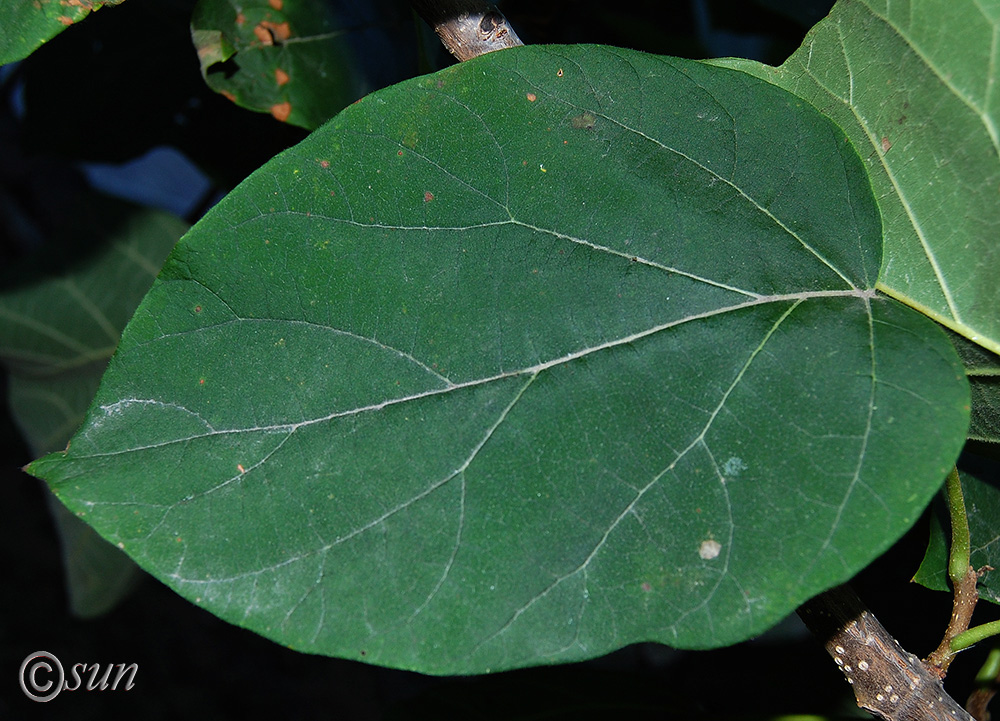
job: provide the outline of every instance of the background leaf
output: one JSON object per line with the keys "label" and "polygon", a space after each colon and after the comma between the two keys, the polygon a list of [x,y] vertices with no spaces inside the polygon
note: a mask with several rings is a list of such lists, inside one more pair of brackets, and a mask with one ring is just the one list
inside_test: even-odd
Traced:
{"label": "background leaf", "polygon": [[996,58],[1000,5],[972,0],[922,0],[910,3],[890,3],[886,0],[839,0],[830,15],[812,29],[801,47],[778,69],[743,60],[727,60],[720,63],[752,73],[803,97],[839,123],[856,144],[869,172],[883,218],[886,250],[878,287],[994,352],[1000,352],[1000,283],[996,283],[996,270],[1000,265],[1000,149],[997,96],[990,91],[1000,79]]}
{"label": "background leaf", "polygon": [[[367,2],[315,0],[200,0],[195,9],[191,26],[192,37],[200,59],[203,76],[211,88],[244,107],[270,113],[279,120],[313,130],[346,105],[374,89],[402,79],[408,73],[415,53],[405,57],[398,46],[409,47],[407,21],[412,25],[409,9],[391,1]],[[401,41],[391,46],[383,32],[388,26]],[[366,55],[357,54],[355,46],[365,47]]]}
{"label": "background leaf", "polygon": [[[89,199],[95,224],[84,223],[73,229],[79,236],[106,237],[98,252],[78,265],[0,294],[0,360],[8,370],[9,398],[12,414],[35,455],[62,449],[80,425],[124,325],[148,289],[165,258],[187,225],[162,212],[142,210],[93,195]],[[105,612],[133,586],[138,570],[132,562],[58,503],[51,504],[61,539],[71,606],[77,616],[90,617]]]}
{"label": "background leaf", "polygon": [[79,0],[75,2],[66,2],[62,0],[5,0],[0,9],[0,65],[23,59],[46,41],[83,19],[93,11],[107,5],[111,6],[119,4],[125,0]]}
{"label": "background leaf", "polygon": [[811,595],[856,573],[905,532],[939,486],[966,436],[969,394],[954,350],[933,322],[872,291],[879,266],[879,221],[865,173],[842,133],[805,102],[743,73],[611,48],[522,48],[489,55],[369,96],[252,176],[181,240],[124,335],[84,427],[67,450],[31,464],[68,506],[180,593],[221,616],[295,648],[436,673],[470,673],[590,657],[641,639],[689,647],[727,645],[768,628]]}
{"label": "background leaf", "polygon": [[985,349],[952,332],[950,336],[963,363],[970,383],[971,399],[971,412],[969,434],[970,440],[992,443],[1000,443],[1000,356]]}
{"label": "background leaf", "polygon": [[[303,129],[276,122],[268,116],[249,113],[209,89],[201,76],[189,33],[194,0],[159,0],[153,3],[129,1],[102,15],[97,22],[80,24],[43,46],[18,66],[16,78],[23,103],[23,117],[16,118],[19,146],[13,151],[40,158],[60,154],[72,161],[123,163],[170,146],[177,148],[228,191],[277,153],[305,137]],[[65,133],[66,118],[108,119],[109,108],[114,108],[114,132]],[[12,181],[18,187],[51,186],[43,180],[18,178]],[[73,65],[86,66],[88,83],[81,83]]]}

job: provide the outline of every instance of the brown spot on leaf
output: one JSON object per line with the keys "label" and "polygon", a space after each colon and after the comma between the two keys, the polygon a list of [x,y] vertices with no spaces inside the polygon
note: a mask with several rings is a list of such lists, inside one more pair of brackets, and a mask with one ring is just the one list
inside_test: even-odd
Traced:
{"label": "brown spot on leaf", "polygon": [[887,137],[881,137],[881,147],[883,152],[887,152],[891,147],[891,143]]}
{"label": "brown spot on leaf", "polygon": [[290,79],[288,73],[283,70],[279,68],[275,68],[275,77],[276,83],[279,87],[284,85],[288,83]]}
{"label": "brown spot on leaf", "polygon": [[246,20],[245,15],[241,12],[239,12],[236,17],[235,23],[236,21],[237,26],[241,26],[245,24]]}
{"label": "brown spot on leaf", "polygon": [[265,26],[274,36],[276,42],[285,42],[290,38],[291,34],[290,26],[288,22],[278,23],[263,21],[261,24]]}
{"label": "brown spot on leaf", "polygon": [[57,19],[59,22],[66,26],[69,26],[73,24],[73,19],[67,16],[58,16]]}
{"label": "brown spot on leaf", "polygon": [[325,159],[319,161],[320,166],[325,169],[330,167],[330,161]]}
{"label": "brown spot on leaf", "polygon": [[274,40],[272,36],[262,24],[259,24],[253,28],[253,32],[260,43],[266,46],[270,46],[274,44]]}
{"label": "brown spot on leaf", "polygon": [[285,122],[291,114],[292,106],[288,101],[282,103],[278,103],[271,106],[270,111],[273,117],[280,121]]}
{"label": "brown spot on leaf", "polygon": [[232,102],[236,102],[236,96],[231,92],[227,90],[223,90],[219,93]]}
{"label": "brown spot on leaf", "polygon": [[533,93],[527,93],[526,98],[531,102],[535,102],[537,98],[537,96]]}
{"label": "brown spot on leaf", "polygon": [[264,20],[257,24],[253,30],[255,36],[262,45],[269,46],[277,44],[282,44],[290,38],[291,34],[289,23],[285,22],[281,23],[276,23]]}
{"label": "brown spot on leaf", "polygon": [[434,194],[429,191],[425,191],[424,196],[424,202],[429,202],[433,200],[434,198]]}
{"label": "brown spot on leaf", "polygon": [[281,11],[283,7],[283,0],[269,0],[269,4],[273,9],[277,11]]}
{"label": "brown spot on leaf", "polygon": [[595,126],[597,118],[592,112],[585,112],[577,116],[571,117],[571,124],[573,128],[578,129],[592,130]]}

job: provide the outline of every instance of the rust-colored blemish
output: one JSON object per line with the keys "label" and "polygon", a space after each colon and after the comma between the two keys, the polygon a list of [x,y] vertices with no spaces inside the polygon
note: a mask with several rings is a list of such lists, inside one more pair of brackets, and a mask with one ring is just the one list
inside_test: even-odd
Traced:
{"label": "rust-colored blemish", "polygon": [[231,101],[236,103],[236,96],[231,92],[227,90],[220,91],[221,95]]}
{"label": "rust-colored blemish", "polygon": [[434,198],[434,194],[429,191],[425,191],[424,196],[424,202],[429,202],[433,200]]}
{"label": "rust-colored blemish", "polygon": [[283,70],[279,68],[275,68],[275,79],[276,83],[279,87],[284,85],[288,83],[290,79],[288,73]]}
{"label": "rust-colored blemish", "polygon": [[882,137],[880,142],[883,153],[887,152],[891,147],[891,143],[887,137]]}
{"label": "rust-colored blemish", "polygon": [[289,39],[291,35],[290,26],[288,22],[277,23],[265,20],[257,24],[253,29],[254,34],[262,44],[267,46],[285,42]]}
{"label": "rust-colored blemish", "polygon": [[284,42],[291,37],[291,32],[289,22],[284,22],[279,24],[273,24],[272,30],[273,30],[277,39]]}
{"label": "rust-colored blemish", "polygon": [[283,8],[283,0],[269,0],[269,5],[275,10],[280,12]]}
{"label": "rust-colored blemish", "polygon": [[564,73],[563,69],[561,68],[560,67],[557,71],[557,77],[563,77]]}
{"label": "rust-colored blemish", "polygon": [[319,161],[320,166],[325,169],[330,167],[330,161],[325,159]]}
{"label": "rust-colored blemish", "polygon": [[274,39],[270,32],[265,28],[263,23],[257,25],[253,28],[253,32],[258,41],[263,45],[270,46],[274,44]]}
{"label": "rust-colored blemish", "polygon": [[527,95],[526,96],[529,102],[534,102],[537,100],[537,96],[533,93],[527,93]]}
{"label": "rust-colored blemish", "polygon": [[239,12],[236,17],[236,21],[237,26],[241,26],[245,24],[246,20],[246,16],[241,12]]}
{"label": "rust-colored blemish", "polygon": [[280,121],[286,122],[291,113],[292,107],[290,102],[286,102],[275,104],[271,106],[270,111],[273,117]]}
{"label": "rust-colored blemish", "polygon": [[57,19],[59,22],[66,26],[69,26],[73,24],[73,19],[67,16],[58,16]]}

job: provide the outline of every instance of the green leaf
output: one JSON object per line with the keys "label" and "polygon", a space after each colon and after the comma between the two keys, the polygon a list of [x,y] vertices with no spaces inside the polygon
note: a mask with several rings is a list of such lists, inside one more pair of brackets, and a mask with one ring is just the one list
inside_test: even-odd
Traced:
{"label": "green leaf", "polygon": [[210,87],[243,107],[270,113],[279,120],[310,129],[316,128],[366,91],[348,43],[349,28],[334,15],[334,4],[323,0],[252,0],[245,2],[230,0],[199,0],[192,19],[192,37],[199,56],[203,76]]}
{"label": "green leaf", "polygon": [[106,5],[111,6],[119,4],[125,0],[78,0],[74,3],[63,0],[5,0],[0,9],[0,65],[23,59],[44,43],[72,25],[83,19],[92,12]]}
{"label": "green leaf", "polygon": [[76,231],[81,235],[92,233],[103,239],[98,244],[100,249],[67,270],[55,273],[0,294],[0,360],[7,368],[10,379],[10,399],[15,418],[36,454],[63,448],[82,421],[124,327],[150,286],[168,253],[187,226],[182,221],[160,211],[140,210],[95,196],[90,203],[105,209],[96,218],[105,224]]}
{"label": "green leaf", "polygon": [[525,48],[494,53],[370,95],[253,175],[182,238],[126,331],[86,422],[67,450],[31,464],[67,505],[179,593],[221,616],[294,648],[435,673],[469,673],[591,657],[642,639],[689,647],[723,646],[762,632],[812,595],[851,576],[894,542],[917,519],[961,449],[968,420],[968,389],[955,352],[935,323],[873,291],[880,259],[879,218],[862,165],[841,131],[800,99],[747,75],[692,62],[600,47]]}
{"label": "green leaf", "polygon": [[1000,259],[1000,153],[998,96],[990,91],[1000,80],[996,39],[1000,30],[1000,5],[969,0],[923,0],[918,3],[891,3],[886,0],[840,0],[828,17],[813,28],[797,52],[777,69],[742,60],[721,61],[728,66],[742,69],[801,96],[839,123],[855,144],[868,169],[884,221],[885,251],[878,287],[994,352],[1000,352],[1000,285],[995,278]]}
{"label": "green leaf", "polygon": [[[970,565],[977,570],[985,567],[1000,568],[1000,538],[997,533],[996,519],[1000,516],[1000,490],[995,481],[990,482],[960,470],[960,476],[969,523],[971,547],[970,552]],[[943,503],[937,504],[931,518],[930,536],[925,556],[912,580],[932,590],[949,591],[947,568],[948,564],[948,513]],[[979,597],[1000,604],[1000,574],[993,571],[983,574],[978,585]]]}
{"label": "green leaf", "polygon": [[1000,443],[1000,356],[985,349],[956,334],[951,334],[951,339],[965,367],[970,384],[971,398],[971,412],[969,436],[971,440],[993,443]]}
{"label": "green leaf", "polygon": [[[123,327],[150,286],[164,259],[186,227],[182,222],[162,212],[135,209],[97,197],[91,199],[91,207],[103,224],[74,229],[82,236],[107,236],[97,253],[70,269],[0,294],[0,360],[7,369],[11,412],[34,453],[42,454],[63,448],[82,421]],[[99,615],[116,603],[133,586],[138,570],[129,559],[56,503],[53,512],[62,543],[71,607],[76,615],[84,617]]]}

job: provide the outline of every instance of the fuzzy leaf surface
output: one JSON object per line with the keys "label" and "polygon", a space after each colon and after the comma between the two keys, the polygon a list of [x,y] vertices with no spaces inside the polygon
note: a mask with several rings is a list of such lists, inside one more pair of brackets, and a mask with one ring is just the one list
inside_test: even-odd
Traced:
{"label": "fuzzy leaf surface", "polygon": [[778,69],[745,60],[717,61],[761,77],[800,96],[834,119],[850,136],[867,167],[884,222],[885,252],[878,288],[994,352],[1000,352],[1000,283],[996,282],[1000,258],[1000,154],[1000,95],[994,90],[1000,82],[1000,3],[971,0],[915,0],[903,4],[882,0],[839,0],[830,15],[812,29],[799,49]]}

